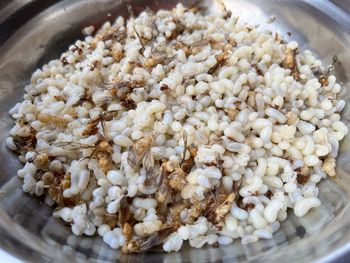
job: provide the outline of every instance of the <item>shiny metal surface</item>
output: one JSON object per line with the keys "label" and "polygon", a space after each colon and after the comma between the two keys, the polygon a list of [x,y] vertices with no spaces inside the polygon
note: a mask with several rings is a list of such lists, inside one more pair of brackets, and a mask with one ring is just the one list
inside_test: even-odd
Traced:
{"label": "shiny metal surface", "polygon": [[[0,246],[17,256],[28,261],[43,262],[62,262],[77,261],[110,262],[120,261],[141,262],[231,262],[235,261],[290,262],[330,261],[347,262],[347,254],[350,250],[350,209],[349,205],[350,181],[350,144],[349,135],[341,145],[341,152],[338,158],[338,175],[336,179],[323,182],[320,187],[320,197],[323,202],[321,207],[299,220],[291,214],[273,239],[243,246],[238,241],[230,246],[218,248],[208,247],[197,249],[186,247],[179,253],[164,254],[159,249],[146,254],[126,256],[110,249],[98,238],[76,237],[71,235],[69,227],[51,217],[51,209],[42,204],[39,200],[22,193],[21,183],[16,176],[16,170],[21,166],[15,156],[7,150],[4,141],[12,124],[7,112],[15,103],[21,100],[24,85],[28,83],[32,71],[62,53],[74,40],[81,37],[81,29],[89,24],[99,25],[106,20],[112,20],[117,15],[128,16],[126,4],[132,5],[136,14],[147,6],[154,10],[161,8],[169,8],[175,5],[176,1],[160,0],[156,1],[148,0],[70,0],[3,0],[0,4],[0,137],[1,146],[0,165],[2,169],[0,176]],[[341,96],[350,103],[350,34],[350,11],[349,1],[317,1],[226,0],[227,7],[242,18],[258,25],[274,14],[277,20],[266,27],[279,31],[286,39],[295,39],[305,48],[311,48],[326,64],[331,62],[333,55],[337,55],[341,63],[335,70],[337,78],[343,82],[344,88]],[[350,109],[348,105],[343,112],[343,119],[349,124],[350,118]],[[209,9],[214,8],[214,3],[208,0]],[[194,1],[181,1],[188,4]],[[293,34],[288,36],[287,31]]]}

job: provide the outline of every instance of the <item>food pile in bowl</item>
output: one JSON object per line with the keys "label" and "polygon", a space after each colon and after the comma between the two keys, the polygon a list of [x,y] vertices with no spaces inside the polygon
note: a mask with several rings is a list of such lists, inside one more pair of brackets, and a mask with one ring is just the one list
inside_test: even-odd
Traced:
{"label": "food pile in bowl", "polygon": [[106,22],[97,32],[93,26],[84,29],[85,39],[76,41],[59,59],[51,61],[33,73],[22,102],[15,105],[9,112],[16,122],[6,142],[7,146],[19,155],[19,159],[26,165],[17,174],[23,181],[23,190],[32,195],[40,196],[47,205],[54,207],[54,215],[69,223],[73,234],[91,236],[97,234],[112,248],[128,253],[147,251],[159,245],[167,252],[180,250],[185,240],[196,249],[205,245],[228,245],[238,238],[244,244],[270,238],[287,216],[287,211],[292,209],[296,216],[301,217],[320,205],[317,185],[322,179],[335,176],[335,163],[340,141],[349,131],[339,117],[346,101],[336,99],[341,87],[331,73],[332,66],[326,67],[308,50],[300,50],[296,41],[285,42],[279,34],[242,22],[222,6],[222,12],[204,16],[198,6],[185,7],[179,3],[173,10],[161,10],[156,13],[146,10],[136,17],[132,15],[128,20],[118,17],[114,23]]}

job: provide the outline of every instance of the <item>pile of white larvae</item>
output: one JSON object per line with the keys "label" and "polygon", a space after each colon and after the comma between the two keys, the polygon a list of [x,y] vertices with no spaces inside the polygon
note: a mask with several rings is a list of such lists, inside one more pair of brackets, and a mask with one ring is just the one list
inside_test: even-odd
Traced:
{"label": "pile of white larvae", "polygon": [[8,147],[19,154],[20,159],[25,165],[17,174],[23,181],[23,191],[40,196],[46,203],[56,208],[54,215],[71,224],[74,235],[100,235],[110,247],[129,253],[146,251],[160,244],[165,251],[179,251],[186,239],[191,246],[199,248],[205,245],[227,245],[239,238],[243,244],[270,238],[287,216],[287,209],[293,210],[296,216],[301,217],[320,204],[317,183],[328,176],[335,177],[335,162],[340,142],[349,131],[340,118],[340,113],[346,103],[336,97],[341,89],[334,76],[308,50],[300,51],[295,40],[287,43],[276,34],[242,22],[225,10],[221,14],[203,15],[195,7],[187,8],[179,4],[172,10],[146,11],[125,21],[123,17],[118,17],[113,25],[107,21],[95,35],[93,26],[83,30],[87,36],[84,41],[77,40],[58,60],[54,60],[34,72],[23,100],[10,111],[15,123],[6,142]]}

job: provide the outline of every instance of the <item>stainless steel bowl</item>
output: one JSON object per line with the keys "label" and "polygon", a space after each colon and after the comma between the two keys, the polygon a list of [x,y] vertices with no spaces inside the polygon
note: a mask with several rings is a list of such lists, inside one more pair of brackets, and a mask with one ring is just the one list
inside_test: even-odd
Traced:
{"label": "stainless steel bowl", "polygon": [[[97,237],[78,237],[71,235],[70,228],[62,222],[51,217],[51,209],[42,204],[40,200],[22,193],[21,184],[15,173],[21,166],[14,155],[6,149],[4,142],[12,125],[12,121],[7,112],[16,102],[21,101],[24,85],[29,82],[31,72],[50,60],[58,57],[76,38],[82,38],[81,29],[91,24],[98,26],[105,20],[112,20],[118,15],[128,16],[126,5],[132,5],[136,14],[147,6],[154,10],[173,7],[177,1],[157,0],[70,0],[1,0],[0,7],[0,136],[1,145],[0,166],[2,170],[0,176],[0,244],[2,248],[27,261],[40,262],[44,261],[57,262],[82,261],[109,262],[113,261],[148,262],[214,262],[251,261],[272,262],[347,261],[347,255],[350,251],[350,209],[349,205],[350,181],[350,174],[349,136],[343,141],[338,159],[338,176],[334,179],[322,182],[320,186],[320,198],[323,202],[322,206],[300,220],[291,213],[273,239],[242,246],[237,240],[233,245],[219,248],[207,247],[200,249],[185,248],[178,253],[165,254],[159,249],[148,253],[128,256],[110,249]],[[310,48],[326,63],[331,63],[333,55],[337,55],[341,63],[336,66],[335,70],[338,80],[343,82],[344,87],[341,97],[350,103],[349,83],[350,75],[350,2],[338,0],[332,2],[324,0],[285,1],[259,0],[225,0],[226,6],[242,19],[258,24],[263,23],[272,15],[276,15],[276,22],[266,26],[278,31],[287,39],[295,39],[305,48]],[[348,124],[350,120],[350,106],[343,111],[343,118]],[[207,4],[210,10],[215,4],[209,1]],[[190,4],[194,1],[184,0],[184,4]],[[292,32],[291,37],[286,32]]]}

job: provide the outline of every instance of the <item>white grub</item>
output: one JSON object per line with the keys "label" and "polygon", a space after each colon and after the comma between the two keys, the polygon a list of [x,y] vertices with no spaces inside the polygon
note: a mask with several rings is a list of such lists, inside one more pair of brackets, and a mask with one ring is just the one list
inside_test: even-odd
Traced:
{"label": "white grub", "polygon": [[341,89],[334,75],[322,71],[323,77],[313,73],[316,66],[321,70],[325,68],[310,51],[303,52],[296,41],[285,42],[278,33],[272,34],[253,25],[243,24],[229,13],[206,15],[178,4],[174,10],[146,11],[127,20],[119,16],[114,23],[107,22],[99,29],[89,26],[82,30],[86,39],[76,41],[61,56],[34,72],[30,82],[25,88],[24,100],[13,107],[9,113],[15,122],[4,144],[25,164],[17,173],[23,181],[23,191],[31,195],[42,196],[47,204],[55,208],[54,216],[70,224],[74,235],[98,235],[112,248],[126,253],[141,252],[159,244],[166,252],[179,251],[185,241],[197,248],[209,244],[229,245],[239,238],[243,245],[262,239],[270,239],[286,218],[288,209],[292,209],[297,217],[301,217],[320,205],[318,184],[323,178],[336,176],[336,159],[341,141],[348,133],[348,126],[340,120],[340,112],[345,108],[345,101],[336,98]]}
{"label": "white grub", "polygon": [[313,208],[317,207],[321,205],[321,203],[319,199],[315,197],[309,197],[301,199],[297,202],[296,203],[294,208],[294,212],[296,216],[301,217],[305,215],[311,208]]}

